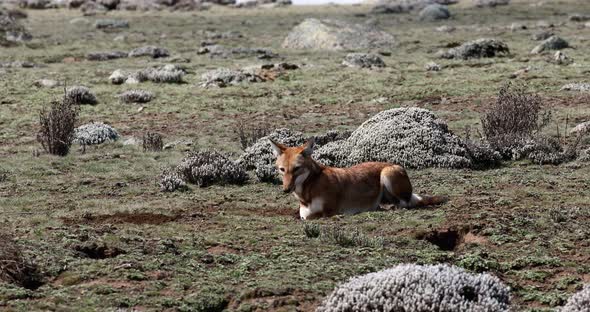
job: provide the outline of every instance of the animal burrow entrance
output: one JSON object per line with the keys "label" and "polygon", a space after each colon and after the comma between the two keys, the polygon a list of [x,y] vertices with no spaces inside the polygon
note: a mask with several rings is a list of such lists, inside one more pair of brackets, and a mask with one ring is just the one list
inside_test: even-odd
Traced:
{"label": "animal burrow entrance", "polygon": [[465,227],[461,227],[457,228],[454,227],[450,228],[446,228],[438,229],[422,232],[416,234],[416,238],[421,240],[425,240],[437,246],[442,250],[447,251],[453,251],[457,249],[464,241],[465,236],[469,233],[469,228]]}
{"label": "animal burrow entrance", "polygon": [[112,258],[124,253],[124,251],[118,248],[108,246],[105,244],[89,243],[91,244],[87,244],[77,245],[73,246],[73,249],[78,252],[85,257],[93,259],[101,259]]}

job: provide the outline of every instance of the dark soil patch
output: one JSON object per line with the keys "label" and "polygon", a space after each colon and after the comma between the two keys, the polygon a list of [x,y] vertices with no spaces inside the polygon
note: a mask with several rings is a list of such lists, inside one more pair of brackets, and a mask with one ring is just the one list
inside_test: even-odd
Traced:
{"label": "dark soil patch", "polygon": [[157,225],[174,221],[180,218],[179,214],[171,216],[169,215],[148,213],[130,213],[123,212],[110,215],[101,215],[95,216],[91,215],[87,215],[77,219],[63,218],[64,223],[69,225],[82,224],[120,224],[124,223]]}
{"label": "dark soil patch", "polygon": [[75,245],[71,248],[80,253],[84,256],[93,259],[101,259],[112,258],[124,253],[124,251],[116,247],[107,246],[106,244],[98,244],[96,242],[88,243],[79,245]]}

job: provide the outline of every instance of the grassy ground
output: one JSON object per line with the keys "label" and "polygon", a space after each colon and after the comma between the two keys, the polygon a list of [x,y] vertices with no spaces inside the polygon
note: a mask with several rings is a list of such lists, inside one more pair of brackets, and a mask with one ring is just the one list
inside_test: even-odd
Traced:
{"label": "grassy ground", "polygon": [[[448,34],[434,31],[441,23],[419,23],[413,15],[367,15],[369,7],[295,7],[270,10],[232,10],[215,8],[211,11],[184,13],[152,12],[109,12],[110,17],[128,19],[132,27],[120,32],[95,31],[92,16],[88,25],[73,25],[69,21],[81,14],[76,11],[30,11],[26,23],[36,39],[26,46],[0,49],[0,61],[27,60],[45,65],[39,69],[0,69],[0,168],[9,174],[0,184],[0,225],[14,233],[29,256],[35,259],[45,275],[45,284],[34,291],[0,283],[0,309],[21,311],[44,310],[81,311],[126,309],[200,311],[312,310],[335,285],[349,277],[386,268],[404,262],[456,264],[475,272],[492,272],[512,287],[516,310],[548,310],[563,303],[581,284],[590,282],[590,186],[588,165],[537,166],[526,162],[507,163],[502,168],[484,171],[429,169],[409,172],[419,193],[450,194],[451,202],[433,209],[385,211],[314,221],[321,226],[335,226],[350,232],[359,231],[355,246],[345,247],[336,241],[308,238],[297,216],[297,200],[280,192],[280,187],[252,182],[242,187],[212,187],[177,193],[160,193],[155,183],[162,167],[176,164],[188,147],[181,146],[159,153],[143,153],[140,147],[114,143],[73,152],[62,158],[36,153],[40,146],[35,140],[39,110],[61,96],[62,89],[34,88],[33,81],[48,78],[91,87],[100,99],[97,106],[82,106],[80,122],[101,121],[111,124],[125,137],[140,137],[147,130],[163,133],[167,142],[183,139],[194,140],[194,148],[215,148],[237,154],[241,149],[232,128],[239,120],[249,125],[265,124],[291,128],[311,135],[333,129],[353,129],[376,112],[398,106],[419,106],[434,110],[460,135],[466,126],[479,127],[479,116],[511,73],[530,66],[529,74],[517,78],[542,96],[555,117],[548,131],[589,118],[588,95],[558,91],[567,82],[587,81],[589,58],[587,53],[590,30],[567,20],[567,14],[590,11],[590,3],[580,1],[549,1],[540,7],[521,1],[510,6],[493,9],[475,9],[463,4],[450,8],[454,18],[444,23],[457,26],[457,31]],[[344,52],[291,51],[279,48],[289,29],[306,17],[338,18],[360,23],[374,18],[380,27],[394,34],[399,44],[384,60],[389,66],[382,70],[354,70],[339,66]],[[219,67],[240,67],[262,62],[252,58],[222,60],[196,54],[206,29],[220,31],[239,30],[244,38],[218,41],[229,46],[270,47],[290,63],[307,64],[277,81],[218,89],[199,88],[201,73]],[[185,84],[172,85],[145,83],[136,87],[152,91],[158,96],[139,113],[137,105],[121,104],[114,96],[132,87],[110,85],[107,78],[114,69],[138,69],[167,61],[142,58],[97,62],[83,61],[86,52],[129,49],[151,43],[168,48],[174,56],[190,58]],[[482,37],[503,39],[512,51],[512,57],[466,61],[435,60],[434,53],[442,47]],[[532,56],[527,53],[537,44],[529,36],[542,30],[536,26],[541,19],[556,24],[552,30],[567,39],[576,48],[564,50],[576,63],[563,67],[548,62],[549,55]],[[425,72],[424,65],[433,59],[446,67],[440,72]],[[510,32],[511,22],[523,22],[529,29]],[[442,248],[419,237],[432,237]],[[123,33],[126,41],[112,40]]]}

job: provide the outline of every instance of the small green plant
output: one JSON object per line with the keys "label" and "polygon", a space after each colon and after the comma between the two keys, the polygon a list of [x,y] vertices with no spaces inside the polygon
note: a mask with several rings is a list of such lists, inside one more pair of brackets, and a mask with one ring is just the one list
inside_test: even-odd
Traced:
{"label": "small green plant", "polygon": [[318,238],[324,241],[334,243],[343,247],[361,247],[382,248],[384,245],[384,239],[381,237],[370,237],[363,234],[357,229],[349,230],[336,225],[332,226],[322,226],[318,224],[306,223],[304,225],[304,232],[307,238]]}

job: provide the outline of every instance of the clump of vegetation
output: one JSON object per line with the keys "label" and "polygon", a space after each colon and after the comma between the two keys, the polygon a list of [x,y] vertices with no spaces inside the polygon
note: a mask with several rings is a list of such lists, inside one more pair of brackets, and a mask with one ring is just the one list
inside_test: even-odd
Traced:
{"label": "clump of vegetation", "polygon": [[85,124],[75,129],[74,136],[74,142],[83,145],[94,145],[101,144],[105,142],[115,141],[119,138],[119,134],[114,128],[109,125],[99,122],[94,122],[92,123]]}
{"label": "clump of vegetation", "polygon": [[249,147],[253,145],[260,139],[270,134],[271,132],[268,125],[264,124],[259,126],[253,127],[248,127],[245,123],[240,121],[234,128],[234,132],[238,137],[241,147],[245,151]]}
{"label": "clump of vegetation", "polygon": [[42,278],[36,265],[31,261],[26,258],[20,248],[9,234],[0,232],[0,281],[10,283],[29,289],[35,289],[42,285]]}
{"label": "clump of vegetation", "polygon": [[163,150],[163,139],[161,134],[153,132],[148,132],[143,136],[142,145],[144,152],[147,151],[157,152]]}
{"label": "clump of vegetation", "polygon": [[183,191],[187,189],[186,183],[183,178],[176,170],[165,169],[159,177],[158,184],[160,188],[160,191],[165,192]]}
{"label": "clump of vegetation", "polygon": [[369,237],[359,231],[358,229],[350,230],[337,226],[322,226],[318,224],[306,222],[303,228],[306,237],[311,238],[318,238],[322,240],[336,244],[343,247],[361,247],[382,248],[384,245],[384,241],[382,237]]}
{"label": "clump of vegetation", "polygon": [[216,151],[200,151],[188,155],[181,163],[178,167],[178,171],[185,177],[186,181],[196,184],[202,187],[208,186],[212,184],[244,184],[248,178],[246,171],[225,155]]}
{"label": "clump of vegetation", "polygon": [[89,88],[82,86],[74,86],[66,89],[66,97],[72,102],[76,104],[87,104],[94,105],[98,103],[97,99],[93,92]]}
{"label": "clump of vegetation", "polygon": [[410,312],[427,311],[508,311],[510,300],[509,288],[496,277],[486,274],[479,274],[475,275],[456,267],[445,265],[431,265],[423,266],[411,264],[402,264],[393,268],[352,278],[347,282],[337,287],[322,303],[318,308],[317,312],[346,311],[406,311]]}
{"label": "clump of vegetation", "polygon": [[9,172],[1,167],[0,168],[0,183],[7,181],[9,176]]}
{"label": "clump of vegetation", "polygon": [[75,104],[70,97],[66,96],[60,101],[52,101],[49,110],[43,108],[39,114],[40,129],[37,135],[37,140],[42,146],[45,151],[53,155],[64,156],[68,154],[72,143],[74,139],[75,127],[79,112],[79,108]]}
{"label": "clump of vegetation", "polygon": [[481,167],[481,163],[490,163],[494,156],[489,147],[482,145],[475,147],[469,146],[462,140],[448,129],[448,125],[431,112],[421,108],[409,107],[411,108],[399,108],[382,111],[365,122],[354,131],[347,139],[329,143],[314,151],[314,156],[318,161],[330,166],[344,167],[370,161],[383,161],[395,163],[412,168],[440,167],[445,168],[472,168]]}
{"label": "clump of vegetation", "polygon": [[582,312],[587,311],[590,306],[590,285],[586,285],[582,290],[572,296],[567,302],[563,308],[559,309],[559,311],[564,312]]}
{"label": "clump of vegetation", "polygon": [[125,103],[145,103],[150,102],[153,98],[153,93],[150,92],[145,90],[128,90],[119,95],[120,102],[121,101]]}
{"label": "clump of vegetation", "polygon": [[514,86],[507,84],[500,89],[496,102],[490,106],[481,119],[483,133],[488,143],[506,159],[511,159],[515,160],[527,158],[538,164],[558,164],[575,158],[577,142],[570,146],[564,148],[559,140],[541,135],[541,130],[548,125],[551,119],[551,111],[543,111],[541,98],[537,95],[527,93],[525,87],[521,85]]}

